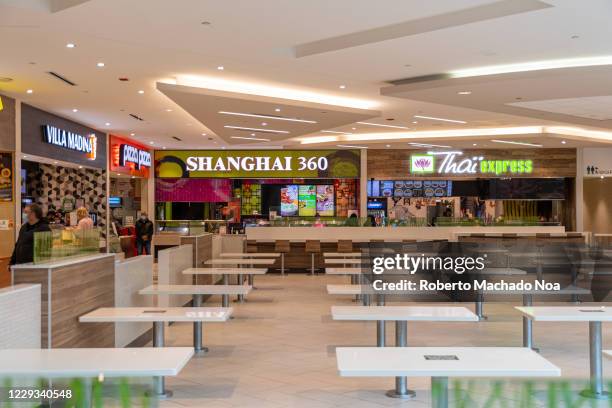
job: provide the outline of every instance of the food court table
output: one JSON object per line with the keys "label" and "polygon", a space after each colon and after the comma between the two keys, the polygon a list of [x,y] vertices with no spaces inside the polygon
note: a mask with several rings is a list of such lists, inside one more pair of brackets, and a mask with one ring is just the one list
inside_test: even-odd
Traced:
{"label": "food court table", "polygon": [[[238,285],[243,285],[242,275],[263,275],[267,273],[267,268],[252,268],[218,267],[212,267],[210,268],[190,268],[186,269],[181,273],[188,275],[222,275],[223,279],[223,285],[229,285],[229,275],[238,275]],[[229,307],[229,294],[222,294],[222,307]],[[238,298],[239,302],[244,300],[244,296],[239,294]]]}
{"label": "food court table", "polygon": [[[478,322],[478,318],[474,313],[465,307],[451,306],[332,306],[331,311],[333,320],[370,321],[384,322],[389,321],[395,321],[395,347],[407,347],[407,322],[412,321],[462,322]],[[397,398],[410,398],[415,395],[414,391],[408,390],[406,376],[397,376],[395,383],[395,389],[389,391],[386,395]],[[385,341],[384,324],[377,326],[377,347],[385,347]]]}
{"label": "food court table", "polygon": [[552,322],[589,322],[590,378],[590,388],[581,392],[581,396],[598,399],[609,399],[609,394],[603,388],[602,347],[602,322],[608,322],[612,321],[612,309],[604,307],[580,306],[534,306],[530,307],[517,307],[515,308],[527,317],[535,321]]}
{"label": "food court table", "polygon": [[[165,341],[164,334],[166,322],[226,322],[234,311],[230,308],[200,307],[202,308],[183,308],[179,307],[165,308],[145,307],[147,308],[131,307],[119,307],[117,308],[100,308],[79,317],[79,321],[83,323],[122,322],[152,322],[154,331],[153,338],[153,347],[160,348],[164,347]],[[165,382],[164,377],[160,376],[156,378],[155,390],[157,395],[164,396],[169,396],[173,394],[165,389]]]}

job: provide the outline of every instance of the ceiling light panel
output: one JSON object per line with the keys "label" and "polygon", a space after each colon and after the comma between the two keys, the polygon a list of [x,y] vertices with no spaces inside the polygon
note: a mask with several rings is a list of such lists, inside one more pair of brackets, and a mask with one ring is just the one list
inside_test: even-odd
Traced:
{"label": "ceiling light panel", "polygon": [[367,122],[358,122],[356,123],[370,126],[382,127],[389,128],[406,129],[410,129],[409,127],[394,125],[379,124],[375,123]]}
{"label": "ceiling light panel", "polygon": [[491,142],[498,143],[507,144],[518,145],[534,147],[543,147],[543,145],[539,144],[528,143],[524,142],[517,142],[513,141],[503,140],[492,139]]}
{"label": "ceiling light panel", "polygon": [[260,141],[271,141],[271,139],[261,138],[251,137],[247,137],[233,136],[230,138],[235,139],[247,140]]}
{"label": "ceiling light panel", "polygon": [[303,123],[316,124],[317,121],[301,119],[284,117],[258,114],[244,113],[236,112],[222,111],[218,111],[219,114],[239,116],[258,118],[263,118],[267,119],[284,121],[297,122]]}
{"label": "ceiling light panel", "polygon": [[425,119],[429,120],[446,122],[453,123],[464,124],[468,123],[465,121],[452,119],[435,117],[419,115],[415,115],[412,117],[416,118]]}
{"label": "ceiling light panel", "polygon": [[243,127],[237,126],[225,125],[224,128],[239,130],[252,131],[260,132],[265,133],[289,134],[291,132],[282,130],[265,129],[257,128]]}

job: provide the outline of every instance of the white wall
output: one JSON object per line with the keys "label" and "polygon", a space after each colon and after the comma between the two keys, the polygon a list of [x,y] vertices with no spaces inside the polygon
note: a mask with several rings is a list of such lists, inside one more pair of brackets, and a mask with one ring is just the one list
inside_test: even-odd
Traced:
{"label": "white wall", "polygon": [[[115,307],[143,307],[154,306],[154,296],[138,294],[138,291],[153,284],[153,257],[149,255],[128,258],[127,260],[117,261],[115,265]],[[149,330],[153,326],[149,323],[115,323],[115,347],[124,347],[132,342]]]}
{"label": "white wall", "polygon": [[[162,285],[167,284],[178,284],[187,285],[192,284],[192,275],[184,275],[182,272],[186,269],[191,268],[193,264],[193,250],[191,244],[186,244],[158,251],[158,284]],[[191,300],[190,296],[163,295],[158,297],[158,306],[163,307],[179,307],[183,306]]]}
{"label": "white wall", "polygon": [[27,348],[41,348],[41,284],[21,284],[0,289],[0,349]]}

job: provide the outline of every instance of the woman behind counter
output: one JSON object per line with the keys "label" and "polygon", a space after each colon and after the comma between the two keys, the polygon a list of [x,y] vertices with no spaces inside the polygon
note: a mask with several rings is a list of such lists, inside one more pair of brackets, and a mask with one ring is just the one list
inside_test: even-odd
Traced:
{"label": "woman behind counter", "polygon": [[89,214],[86,208],[82,207],[81,207],[77,209],[77,216],[78,222],[76,228],[76,230],[88,230],[93,229],[94,225],[93,221],[89,216]]}

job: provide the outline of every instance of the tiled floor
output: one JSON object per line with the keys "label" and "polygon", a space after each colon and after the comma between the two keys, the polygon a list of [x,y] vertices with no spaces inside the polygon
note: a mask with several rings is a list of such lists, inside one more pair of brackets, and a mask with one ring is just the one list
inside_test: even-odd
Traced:
{"label": "tiled floor", "polygon": [[[393,378],[342,378],[337,375],[334,347],[342,345],[375,345],[375,323],[333,322],[330,317],[330,307],[335,304],[351,304],[350,299],[328,296],[325,290],[326,283],[345,283],[346,278],[298,274],[289,276],[269,275],[256,278],[256,287],[245,304],[233,304],[236,318],[227,323],[204,324],[204,340],[210,351],[207,355],[193,358],[179,377],[167,379],[167,387],[175,392],[173,397],[160,403],[164,408],[198,407],[271,407],[298,407],[319,408],[336,407],[357,408],[394,406],[415,407],[429,407],[429,378],[409,379],[409,386],[417,391],[416,400],[401,401],[385,397],[384,391],[393,387]],[[408,345],[423,346],[519,346],[521,342],[521,320],[510,304],[490,303],[484,307],[491,319],[480,323],[409,323]],[[564,378],[583,379],[588,376],[588,329],[586,324],[535,324],[535,344],[543,349],[541,354],[562,368]],[[188,346],[192,344],[192,324],[172,325],[166,332],[167,346]],[[612,379],[612,363],[604,362],[606,377]],[[604,325],[604,349],[606,340],[612,332],[612,325]],[[389,345],[393,340],[393,326],[388,324],[387,340]],[[471,396],[476,399],[485,400],[486,391]],[[221,301],[214,297],[208,304],[217,306]],[[506,392],[507,398],[514,398],[516,393]],[[475,403],[465,407],[483,406]]]}

